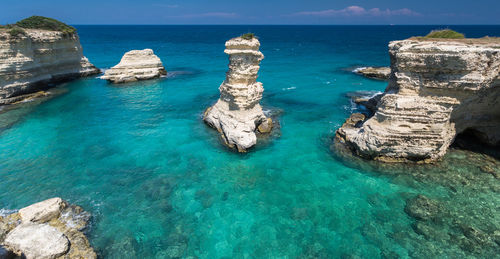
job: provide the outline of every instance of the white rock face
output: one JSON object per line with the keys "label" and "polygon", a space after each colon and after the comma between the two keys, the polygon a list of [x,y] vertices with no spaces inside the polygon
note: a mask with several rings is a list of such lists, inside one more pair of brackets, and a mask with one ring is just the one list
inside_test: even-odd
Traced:
{"label": "white rock face", "polygon": [[97,256],[85,235],[82,231],[87,225],[91,215],[80,207],[75,205],[70,205],[65,201],[59,198],[53,198],[29,206],[19,210],[19,212],[11,211],[0,216],[0,248],[4,247],[5,251],[0,250],[0,259],[2,253],[6,253],[11,256],[24,254],[28,258],[82,258],[95,259]]}
{"label": "white rock face", "polygon": [[105,79],[114,83],[123,83],[158,78],[163,75],[166,75],[167,73],[159,57],[154,54],[153,50],[149,49],[142,50],[133,50],[125,53],[120,62],[120,63],[105,72],[101,79]]}
{"label": "white rock face", "polygon": [[206,123],[219,131],[226,145],[232,148],[236,148],[241,152],[245,151],[256,144],[257,139],[255,132],[262,123],[269,124],[262,127],[269,131],[272,126],[272,121],[265,116],[259,103],[262,97],[263,89],[262,83],[256,81],[258,75],[259,65],[260,61],[264,58],[263,54],[259,51],[260,43],[255,37],[249,40],[238,37],[226,42],[226,46],[225,53],[229,55],[229,69],[226,74],[226,78],[219,88],[220,92],[220,97],[216,104],[205,111],[204,120]]}
{"label": "white rock face", "polygon": [[50,83],[55,83],[93,74],[99,73],[99,69],[93,66],[83,55],[82,48],[77,34],[71,35],[65,35],[61,32],[40,30],[32,30],[26,29],[27,36],[12,37],[4,30],[0,30],[0,105],[12,103],[19,100],[19,96],[39,91],[48,88]]}
{"label": "white rock face", "polygon": [[27,207],[20,209],[19,213],[23,223],[31,222],[35,222],[42,223],[49,221],[50,219],[59,217],[61,211],[68,205],[60,198],[52,198],[47,200],[33,204]]}
{"label": "white rock face", "polygon": [[410,39],[389,43],[392,70],[388,86],[378,105],[374,116],[367,120],[358,127],[342,127],[337,132],[338,139],[345,143],[360,155],[369,158],[392,162],[410,161],[431,162],[439,159],[444,155],[457,134],[469,129],[484,142],[491,145],[500,145],[500,40],[422,40]]}
{"label": "white rock face", "polygon": [[55,228],[51,226],[44,224],[27,223],[18,226],[7,235],[4,244],[13,250],[21,252],[25,255],[27,259],[49,259],[56,258],[66,253],[69,248],[69,242],[66,236]]}

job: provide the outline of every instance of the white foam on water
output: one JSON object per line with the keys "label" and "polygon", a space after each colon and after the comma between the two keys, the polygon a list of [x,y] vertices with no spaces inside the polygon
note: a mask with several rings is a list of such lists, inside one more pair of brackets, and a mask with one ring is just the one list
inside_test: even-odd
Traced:
{"label": "white foam on water", "polygon": [[6,216],[17,212],[17,210],[13,210],[7,209],[2,208],[1,210],[0,208],[0,217],[4,217]]}

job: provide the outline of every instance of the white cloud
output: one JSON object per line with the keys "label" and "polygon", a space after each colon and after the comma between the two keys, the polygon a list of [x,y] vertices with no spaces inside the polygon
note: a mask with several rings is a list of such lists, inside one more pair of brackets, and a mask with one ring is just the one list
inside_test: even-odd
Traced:
{"label": "white cloud", "polygon": [[366,9],[362,7],[358,6],[350,6],[343,9],[330,9],[318,11],[310,11],[298,12],[291,15],[294,16],[313,16],[324,17],[347,16],[416,16],[420,15],[420,14],[411,10],[407,8],[400,9],[394,10],[388,9],[382,10],[379,8]]}

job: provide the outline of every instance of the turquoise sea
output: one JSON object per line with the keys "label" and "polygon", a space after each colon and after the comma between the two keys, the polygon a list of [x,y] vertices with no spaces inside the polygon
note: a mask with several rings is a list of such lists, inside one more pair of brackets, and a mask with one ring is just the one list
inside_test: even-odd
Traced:
{"label": "turquoise sea", "polygon": [[[77,26],[86,57],[99,68],[105,69],[115,65],[127,50],[150,48],[161,58],[169,74],[166,78],[123,85],[112,85],[94,76],[60,85],[52,91],[59,94],[48,100],[29,103],[0,112],[0,208],[14,209],[57,196],[79,205],[94,215],[87,231],[91,243],[102,258],[495,258],[500,254],[500,181],[490,171],[500,173],[500,161],[487,155],[454,149],[437,165],[383,165],[340,154],[331,146],[335,131],[355,108],[348,96],[356,91],[383,91],[387,82],[367,79],[351,73],[352,69],[359,66],[389,66],[388,41],[426,34],[431,30],[448,26]],[[233,153],[220,143],[217,133],[202,122],[201,113],[219,98],[218,88],[226,75],[228,60],[224,52],[224,41],[247,32],[254,32],[260,39],[264,57],[258,77],[265,87],[262,106],[277,115],[282,128],[246,154]],[[420,193],[439,202],[443,212],[437,220],[419,221],[405,214],[405,203]],[[449,26],[469,37],[500,36],[500,26]]]}

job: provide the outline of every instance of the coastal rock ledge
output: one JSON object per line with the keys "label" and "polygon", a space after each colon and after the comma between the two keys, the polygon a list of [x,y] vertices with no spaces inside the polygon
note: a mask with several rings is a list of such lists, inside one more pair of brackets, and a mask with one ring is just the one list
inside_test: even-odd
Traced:
{"label": "coastal rock ledge", "polygon": [[124,83],[137,81],[158,78],[163,75],[166,75],[167,73],[159,57],[155,55],[152,49],[146,49],[142,50],[133,50],[125,53],[120,62],[115,66],[110,69],[106,70],[104,75],[100,77],[113,83]]}
{"label": "coastal rock ledge", "polygon": [[8,213],[0,213],[0,258],[25,258],[29,259],[76,258],[97,258],[97,255],[91,247],[86,237],[82,232],[86,227],[90,217],[89,213],[84,211],[81,207],[69,204],[65,201],[59,198],[53,198],[29,206],[19,210],[18,212],[12,211]]}
{"label": "coastal rock ledge", "polygon": [[10,34],[4,29],[0,29],[0,105],[10,104],[24,99],[33,93],[47,89],[55,83],[66,81],[80,77],[86,76],[99,73],[100,70],[93,66],[83,54],[77,33],[70,34],[58,31],[53,31],[34,29],[25,29],[23,34],[14,36]]}
{"label": "coastal rock ledge", "polygon": [[361,120],[357,119],[357,124],[345,123],[336,133],[336,143],[344,144],[360,156],[388,162],[434,162],[444,155],[458,133],[472,134],[480,141],[486,144],[496,146],[500,144],[500,38],[490,38],[451,40],[437,39],[429,40],[412,38],[407,40],[394,41],[389,44],[389,52],[391,60],[391,73],[388,85],[376,108],[374,115],[370,118]]}
{"label": "coastal rock ledge", "polygon": [[265,116],[259,103],[262,98],[262,94],[264,90],[262,83],[256,82],[260,62],[265,56],[259,51],[260,43],[255,37],[248,38],[238,37],[225,42],[225,53],[229,55],[229,69],[226,74],[226,78],[219,88],[220,92],[220,97],[216,104],[206,110],[204,114],[203,119],[208,125],[218,130],[225,144],[231,148],[235,148],[240,152],[244,152],[249,148],[255,145],[257,141],[256,132],[265,133],[269,133],[272,128],[272,119]]}

